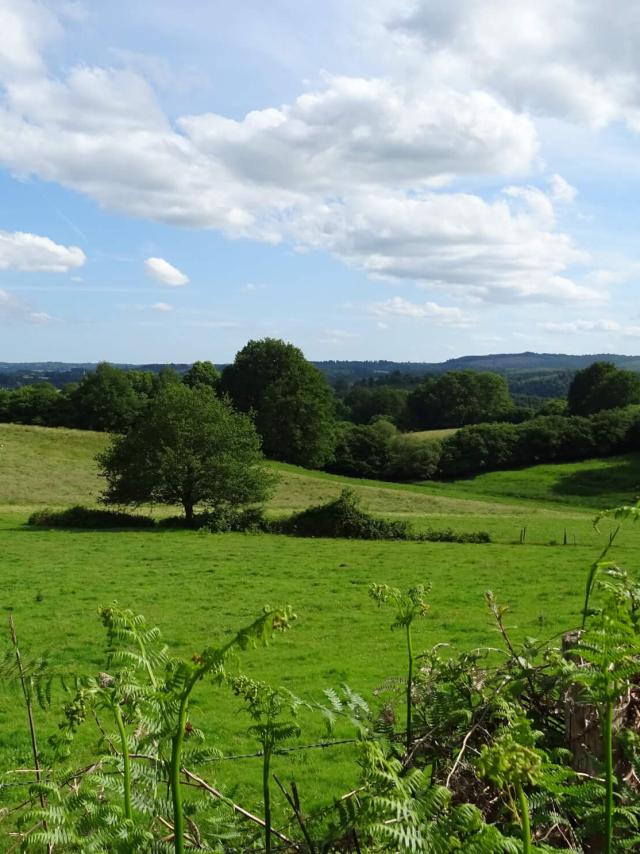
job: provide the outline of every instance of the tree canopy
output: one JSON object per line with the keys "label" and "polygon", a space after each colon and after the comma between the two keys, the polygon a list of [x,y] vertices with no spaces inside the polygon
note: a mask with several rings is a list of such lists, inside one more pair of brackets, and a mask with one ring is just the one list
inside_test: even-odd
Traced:
{"label": "tree canopy", "polygon": [[588,415],[603,410],[623,407],[640,402],[640,375],[632,371],[619,369],[612,363],[603,361],[594,363],[576,373],[570,385],[567,398],[569,413],[575,415]]}
{"label": "tree canopy", "polygon": [[264,452],[269,457],[313,468],[322,467],[332,458],[335,442],[334,399],[333,394],[323,374],[306,360],[303,354],[297,347],[276,339],[266,338],[258,341],[251,341],[237,353],[234,363],[224,368],[220,385],[221,392],[229,395],[237,409],[254,414],[256,427],[263,441]]}
{"label": "tree canopy", "polygon": [[497,421],[506,418],[513,409],[513,403],[506,380],[493,372],[463,371],[451,371],[439,376],[426,377],[410,394],[407,400],[408,417],[413,428],[426,429],[456,427],[475,423]]}
{"label": "tree canopy", "polygon": [[147,502],[182,505],[187,521],[192,521],[195,507],[208,509],[251,504],[263,501],[270,492],[272,477],[265,467],[258,436],[249,416],[234,411],[228,401],[219,399],[206,387],[170,383],[160,390],[126,434],[114,437],[108,449],[97,458],[107,484],[102,500],[111,504],[138,504]]}

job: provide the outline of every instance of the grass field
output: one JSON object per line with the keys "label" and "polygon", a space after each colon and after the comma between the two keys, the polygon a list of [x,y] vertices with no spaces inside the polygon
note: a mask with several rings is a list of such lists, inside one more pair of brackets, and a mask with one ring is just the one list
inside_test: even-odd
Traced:
{"label": "grass field", "polygon": [[[473,480],[442,484],[398,485],[350,480],[278,464],[281,480],[269,510],[277,515],[327,499],[349,482],[372,511],[411,519],[418,528],[450,526],[457,530],[489,530],[494,542],[488,545],[304,540],[269,535],[213,535],[182,531],[76,532],[27,529],[25,520],[33,507],[96,502],[100,486],[92,456],[104,445],[105,436],[74,431],[0,425],[0,565],[2,573],[2,610],[15,618],[24,652],[49,651],[64,669],[92,672],[102,668],[104,641],[96,613],[97,605],[116,600],[143,613],[162,628],[165,639],[176,652],[190,655],[250,620],[265,603],[292,603],[299,617],[292,630],[267,649],[247,653],[241,664],[251,675],[285,686],[306,698],[320,698],[322,688],[346,682],[371,700],[377,686],[403,670],[402,640],[387,629],[393,615],[379,611],[366,593],[373,580],[404,587],[416,582],[431,583],[431,613],[415,630],[418,649],[443,642],[460,649],[498,642],[482,602],[488,587],[509,607],[513,636],[549,637],[577,623],[586,571],[607,539],[607,522],[599,535],[590,523],[596,508],[632,498],[640,472],[640,457],[486,474]],[[348,747],[328,751],[306,751],[276,761],[275,771],[298,778],[303,800],[310,808],[352,788],[357,772]],[[196,695],[193,719],[227,755],[253,749],[235,699],[204,684]],[[29,767],[27,730],[15,694],[0,692],[0,766]],[[206,772],[230,795],[257,809],[259,769],[254,759],[223,762]],[[640,530],[628,525],[615,548],[615,559],[635,570]],[[60,703],[37,717],[43,740],[55,729]],[[302,734],[303,742],[321,736],[321,722],[311,719]],[[527,544],[517,545],[520,529],[527,526]],[[571,545],[562,546],[565,528]]]}
{"label": "grass field", "polygon": [[416,431],[408,434],[411,438],[420,441],[440,440],[448,437],[456,432],[458,428],[445,428],[443,429],[439,429],[423,431]]}

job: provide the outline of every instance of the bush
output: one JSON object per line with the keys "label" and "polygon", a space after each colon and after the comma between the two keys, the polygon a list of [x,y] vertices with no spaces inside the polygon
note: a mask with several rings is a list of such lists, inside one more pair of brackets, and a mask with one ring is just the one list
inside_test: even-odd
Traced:
{"label": "bush", "polygon": [[491,538],[489,533],[485,531],[462,533],[456,533],[450,527],[441,531],[430,529],[423,533],[417,535],[417,539],[432,542],[478,543],[479,544],[491,542]]}
{"label": "bush", "polygon": [[261,508],[250,508],[240,509],[229,507],[221,507],[201,514],[195,514],[190,524],[184,516],[172,516],[161,519],[158,523],[159,527],[166,529],[189,529],[208,530],[212,533],[243,532],[256,533],[269,530],[269,524],[265,518]]}
{"label": "bush", "polygon": [[65,510],[57,511],[46,509],[34,512],[28,519],[28,525],[42,527],[59,528],[100,529],[133,528],[155,528],[155,521],[150,517],[116,511],[88,508],[78,505]]}
{"label": "bush", "polygon": [[392,435],[395,431],[392,424],[378,422],[371,425],[344,425],[341,430],[335,451],[335,460],[331,465],[327,466],[327,470],[341,474],[355,477],[376,478],[383,478],[391,463],[391,453]]}
{"label": "bush", "polygon": [[441,454],[441,443],[435,440],[421,441],[405,436],[398,436],[391,441],[389,464],[384,474],[385,478],[398,481],[421,481],[433,478],[438,468]]}
{"label": "bush", "polygon": [[271,531],[302,537],[318,537],[375,540],[387,539],[396,540],[408,540],[416,538],[410,526],[406,521],[392,521],[375,518],[362,509],[359,501],[351,489],[345,489],[337,499],[326,504],[310,508],[283,520],[271,524]]}

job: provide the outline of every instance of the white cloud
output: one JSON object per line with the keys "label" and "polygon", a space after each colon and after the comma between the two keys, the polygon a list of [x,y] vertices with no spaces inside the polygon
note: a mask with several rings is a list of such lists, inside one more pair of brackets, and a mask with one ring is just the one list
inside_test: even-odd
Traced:
{"label": "white cloud", "polygon": [[[212,113],[180,117],[173,123],[161,108],[150,84],[135,70],[80,66],[59,79],[33,64],[31,72],[5,77],[4,95],[0,95],[0,163],[19,175],[35,175],[87,194],[106,207],[135,216],[273,242],[287,240],[301,249],[321,249],[374,277],[415,281],[425,288],[490,302],[593,300],[603,295],[575,277],[573,268],[589,260],[556,225],[554,203],[568,202],[574,191],[561,176],[552,176],[549,195],[534,186],[511,186],[494,202],[470,193],[436,191],[453,178],[518,175],[537,167],[538,140],[533,122],[502,89],[490,93],[493,77],[518,51],[550,56],[546,43],[551,0],[540,0],[541,12],[523,0],[514,0],[523,22],[498,0],[452,0],[445,10],[437,0],[423,0],[404,23],[404,31],[430,40],[429,74],[400,82],[391,78],[331,76],[287,105],[253,111],[238,120]],[[145,261],[148,274],[169,287],[187,284],[188,277],[159,257]],[[502,9],[510,42],[495,25]],[[559,33],[565,33],[566,15],[559,14]],[[528,84],[538,86],[535,74],[529,69]],[[465,7],[469,7],[469,33],[464,22]],[[574,0],[559,0],[562,8]]]}
{"label": "white cloud", "polygon": [[189,282],[189,278],[177,268],[162,258],[156,257],[149,257],[144,263],[146,274],[157,281],[166,286],[173,287],[179,287],[184,286]]}
{"label": "white cloud", "polygon": [[418,38],[422,46],[422,62],[431,75],[456,81],[460,86],[479,86],[503,97],[514,109],[578,120],[599,128],[614,121],[623,121],[636,130],[640,130],[640,57],[636,48],[640,38],[640,8],[634,0],[620,0],[612,7],[601,0],[501,0],[450,0],[445,5],[439,0],[416,0],[403,20],[393,19],[391,29]]}
{"label": "white cloud", "polygon": [[41,53],[43,45],[58,34],[60,30],[59,24],[55,18],[42,3],[31,0],[0,0],[0,31],[2,35],[0,42],[0,74],[10,77],[17,75],[29,75],[42,72],[43,68]]}
{"label": "white cloud", "polygon": [[29,303],[25,302],[6,290],[0,289],[0,322],[8,321],[13,322],[35,324],[45,324],[50,322],[54,319],[50,315],[44,312],[34,311],[32,306]]}
{"label": "white cloud", "polygon": [[640,338],[640,325],[631,325],[619,323],[618,321],[607,319],[589,320],[577,319],[577,320],[566,322],[546,322],[538,325],[546,331],[559,334],[570,334],[575,335],[589,333],[613,333],[618,334],[624,337],[636,338]]}
{"label": "white cloud", "polygon": [[605,298],[602,292],[575,281],[567,273],[568,268],[587,263],[588,257],[574,245],[568,236],[553,229],[553,206],[545,195],[534,188],[509,189],[509,195],[490,203],[474,195],[461,193],[387,194],[364,195],[311,207],[299,216],[291,228],[301,244],[323,249],[371,275],[385,279],[414,281],[424,288],[444,290],[448,293],[489,302],[597,301]]}
{"label": "white cloud", "polygon": [[566,181],[562,176],[555,174],[550,177],[549,182],[551,196],[554,201],[561,203],[569,204],[573,203],[577,194],[577,189]]}
{"label": "white cloud", "polygon": [[155,303],[151,306],[152,310],[163,313],[165,313],[173,311],[173,306],[167,303],[163,302]]}
{"label": "white cloud", "polygon": [[24,271],[55,272],[63,272],[83,266],[86,261],[86,257],[83,251],[77,247],[68,247],[57,244],[48,238],[24,232],[9,232],[0,230],[0,269],[14,269]]}
{"label": "white cloud", "polygon": [[459,308],[439,305],[433,302],[427,302],[420,304],[412,303],[400,297],[395,297],[388,300],[370,305],[369,309],[373,314],[383,316],[393,315],[421,319],[429,319],[440,325],[450,325],[464,327],[470,325],[471,321]]}
{"label": "white cloud", "polygon": [[267,285],[263,283],[256,283],[250,282],[243,286],[242,290],[248,292],[254,292],[260,290],[266,289]]}

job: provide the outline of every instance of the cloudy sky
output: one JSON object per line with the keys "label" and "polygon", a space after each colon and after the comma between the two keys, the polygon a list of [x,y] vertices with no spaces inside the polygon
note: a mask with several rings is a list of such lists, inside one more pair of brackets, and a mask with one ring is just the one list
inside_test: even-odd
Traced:
{"label": "cloudy sky", "polygon": [[640,217],[640,3],[618,0],[614,15],[601,0],[274,0],[0,0],[0,360],[227,361],[250,337],[277,336],[295,342],[312,358],[384,358],[419,361],[476,353],[524,351],[640,353]]}

